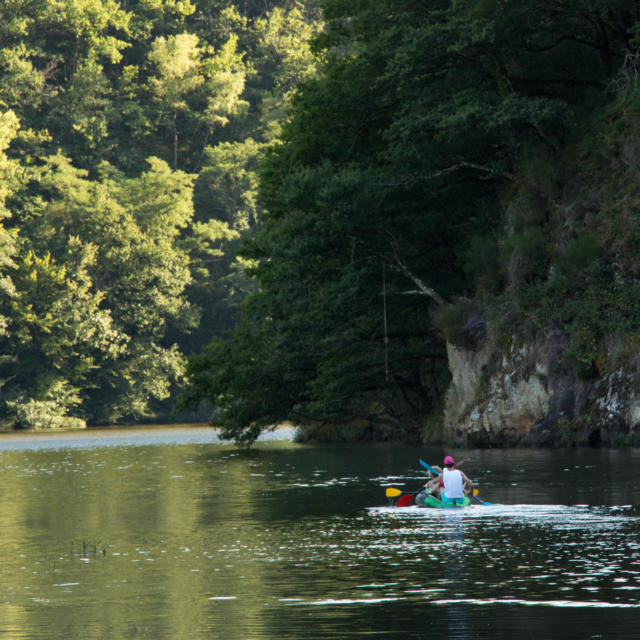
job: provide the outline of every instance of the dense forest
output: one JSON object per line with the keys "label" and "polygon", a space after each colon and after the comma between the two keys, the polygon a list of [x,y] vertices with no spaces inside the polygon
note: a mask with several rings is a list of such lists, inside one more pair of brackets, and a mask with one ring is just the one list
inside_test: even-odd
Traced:
{"label": "dense forest", "polygon": [[320,429],[324,438],[422,438],[439,424],[449,376],[446,343],[470,346],[488,332],[511,341],[514,331],[559,335],[556,363],[586,379],[607,366],[601,346],[615,333],[621,352],[640,344],[640,286],[635,248],[638,244],[640,6],[632,0],[413,0],[279,0],[19,0],[3,2],[0,14],[0,126],[2,307],[0,311],[1,419],[6,428],[47,428],[168,417],[179,397],[180,409],[206,409],[228,437],[250,443],[263,429],[286,420]]}
{"label": "dense forest", "polygon": [[[325,0],[322,4],[325,27],[314,41],[319,70],[299,87],[281,133],[261,165],[260,199],[265,211],[258,232],[244,243],[243,255],[258,262],[253,272],[259,287],[247,297],[231,337],[216,340],[189,364],[192,400],[208,399],[229,436],[250,442],[262,429],[286,419],[306,426],[307,433],[318,439],[425,437],[437,430],[449,377],[446,343],[471,348],[488,334],[508,352],[519,336],[541,334],[549,371],[566,370],[583,379],[618,365],[609,346],[615,336],[617,355],[635,353],[640,342],[640,296],[637,265],[638,216],[640,4],[630,0],[481,0],[465,1]],[[479,378],[477,396],[484,392]]]}
{"label": "dense forest", "polygon": [[261,215],[257,199],[257,167],[267,147],[277,135],[292,89],[315,70],[309,42],[320,26],[318,8],[313,2],[146,0],[5,0],[0,9],[0,169],[2,177],[0,352],[2,390],[0,420],[4,428],[51,428],[169,416],[183,382],[185,357],[232,327],[239,303],[254,286],[246,273],[247,261],[236,254],[240,238],[253,233]]}

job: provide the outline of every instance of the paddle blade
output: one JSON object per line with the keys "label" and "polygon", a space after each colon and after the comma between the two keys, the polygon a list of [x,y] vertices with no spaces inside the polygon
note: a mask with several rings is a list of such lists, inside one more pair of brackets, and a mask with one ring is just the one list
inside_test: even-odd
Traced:
{"label": "paddle blade", "polygon": [[478,502],[482,504],[484,506],[493,506],[493,503],[480,499],[477,495],[480,492],[476,489],[474,489],[473,494],[474,499]]}
{"label": "paddle blade", "polygon": [[403,492],[397,489],[398,488],[388,487],[385,491],[385,495],[388,497],[393,497],[400,496]]}
{"label": "paddle blade", "polygon": [[440,475],[438,471],[427,463],[421,459],[419,459],[419,463],[424,467],[437,476]]}
{"label": "paddle blade", "polygon": [[405,494],[400,497],[396,502],[396,506],[401,507],[405,507],[410,505],[413,503],[414,497],[412,494]]}

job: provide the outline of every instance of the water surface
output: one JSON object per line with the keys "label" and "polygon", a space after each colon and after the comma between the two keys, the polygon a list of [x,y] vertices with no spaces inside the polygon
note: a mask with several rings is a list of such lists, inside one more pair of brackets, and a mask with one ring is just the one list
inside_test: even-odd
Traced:
{"label": "water surface", "polygon": [[640,451],[629,450],[540,451],[536,450],[453,452],[456,457],[471,457],[464,470],[479,482],[480,497],[495,504],[453,511],[393,507],[383,495],[386,485],[414,491],[425,480],[418,458],[439,464],[443,450],[392,445],[310,446],[292,444],[289,431],[272,436],[248,451],[221,442],[210,428],[92,432],[54,436],[0,436],[0,552],[3,560],[0,581],[0,637],[61,639],[122,638],[250,640],[384,638],[537,639],[636,638],[640,616]]}

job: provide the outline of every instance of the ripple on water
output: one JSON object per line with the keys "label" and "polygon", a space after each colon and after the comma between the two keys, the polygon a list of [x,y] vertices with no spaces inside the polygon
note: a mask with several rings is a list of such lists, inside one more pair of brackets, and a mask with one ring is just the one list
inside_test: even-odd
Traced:
{"label": "ripple on water", "polygon": [[[363,552],[373,559],[377,554],[384,555],[388,563],[406,563],[410,560],[450,595],[455,590],[454,597],[442,597],[443,593],[424,593],[417,589],[404,590],[405,596],[425,598],[434,604],[461,603],[478,605],[499,604],[522,604],[542,606],[636,607],[640,578],[640,546],[637,541],[640,519],[635,508],[629,505],[621,507],[592,507],[585,505],[519,505],[476,507],[453,511],[418,508],[375,507],[368,510],[372,525],[370,532],[360,531],[362,538],[374,540]],[[573,599],[556,598],[560,592],[571,592]],[[464,597],[471,582],[475,598]]]}
{"label": "ripple on water", "polygon": [[512,598],[498,599],[482,599],[468,598],[470,599],[446,600],[436,600],[432,603],[438,605],[464,604],[482,606],[500,605],[542,607],[581,608],[633,609],[640,608],[640,604],[634,603],[616,603],[592,601],[549,600],[528,600]]}
{"label": "ripple on water", "polygon": [[[375,467],[369,457],[360,461],[353,450],[264,446],[249,452],[221,446],[88,448],[84,451],[1,451],[0,488],[4,489],[4,519],[0,524],[4,601],[14,603],[14,613],[27,612],[13,636],[51,638],[52,616],[58,614],[65,640],[90,637],[223,638],[227,640],[297,638],[340,640],[364,636],[420,640],[428,635],[461,640],[509,640],[521,637],[583,639],[603,631],[628,640],[611,629],[612,620],[618,630],[637,614],[640,590],[640,512],[634,507],[594,507],[579,503],[600,478],[587,485],[572,505],[517,504],[449,511],[409,508],[365,508],[384,482],[397,484],[397,477],[383,474],[403,466],[387,462],[387,447]],[[83,546],[104,536],[107,553],[87,556]],[[536,501],[536,496],[521,490],[511,502]],[[492,484],[492,495],[513,496],[508,487]],[[87,629],[87,620],[97,620],[101,628]],[[633,492],[626,492],[624,502],[634,502]],[[558,499],[569,499],[561,486]],[[419,481],[402,477],[414,488]],[[372,479],[372,468],[382,470]]]}

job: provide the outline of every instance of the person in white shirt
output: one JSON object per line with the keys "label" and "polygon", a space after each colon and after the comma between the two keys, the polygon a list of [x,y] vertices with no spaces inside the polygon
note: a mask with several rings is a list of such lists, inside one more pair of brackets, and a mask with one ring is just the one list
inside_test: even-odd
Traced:
{"label": "person in white shirt", "polygon": [[449,501],[464,498],[465,493],[473,490],[473,482],[461,471],[455,468],[455,462],[453,456],[447,455],[444,459],[442,471],[440,475],[426,483],[425,486],[435,497],[443,501]]}

